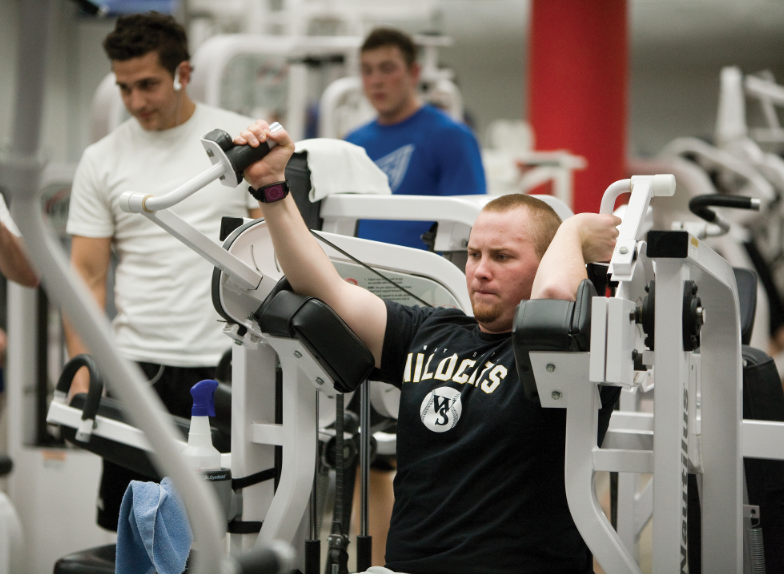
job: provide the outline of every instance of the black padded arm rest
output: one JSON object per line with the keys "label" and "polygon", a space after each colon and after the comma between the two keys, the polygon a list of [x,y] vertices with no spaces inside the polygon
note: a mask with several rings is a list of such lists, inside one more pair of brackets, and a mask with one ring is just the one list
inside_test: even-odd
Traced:
{"label": "black padded arm rest", "polygon": [[597,293],[592,283],[588,279],[581,281],[575,301],[539,299],[521,301],[516,310],[512,332],[514,353],[518,374],[528,400],[539,402],[538,393],[529,355],[529,351],[578,352],[590,351],[591,309],[591,300]]}
{"label": "black padded arm rest", "polygon": [[375,364],[373,356],[367,347],[334,311],[323,302],[317,299],[296,294],[276,287],[256,313],[255,316],[263,332],[273,336],[298,339],[317,360],[334,382],[335,389],[341,392],[351,392],[368,377]]}

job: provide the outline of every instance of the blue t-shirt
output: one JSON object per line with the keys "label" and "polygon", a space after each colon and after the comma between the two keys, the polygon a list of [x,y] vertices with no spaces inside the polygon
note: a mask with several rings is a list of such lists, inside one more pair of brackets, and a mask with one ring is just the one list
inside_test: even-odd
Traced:
{"label": "blue t-shirt", "polygon": [[[393,194],[406,195],[431,195],[438,196],[482,194],[486,193],[486,184],[478,143],[468,127],[454,120],[443,112],[426,104],[413,115],[402,122],[392,125],[381,125],[375,120],[349,134],[346,140],[364,148],[371,159],[387,174]],[[429,230],[433,222],[405,221],[362,220],[359,225],[358,237],[405,246],[426,249],[426,245],[419,237]]]}

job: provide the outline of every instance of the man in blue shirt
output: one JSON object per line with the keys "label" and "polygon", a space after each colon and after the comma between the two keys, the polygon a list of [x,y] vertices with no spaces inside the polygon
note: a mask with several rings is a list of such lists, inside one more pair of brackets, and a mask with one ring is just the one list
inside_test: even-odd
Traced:
{"label": "man in blue shirt", "polygon": [[[487,193],[478,143],[468,128],[434,107],[424,104],[416,93],[421,69],[416,60],[416,48],[411,38],[395,29],[377,28],[366,39],[361,48],[361,73],[365,95],[378,113],[377,119],[349,134],[346,140],[365,148],[369,156],[388,176],[392,193],[403,195],[466,195]],[[364,220],[359,223],[358,237],[423,249],[428,247],[420,237],[430,229],[432,222]]]}

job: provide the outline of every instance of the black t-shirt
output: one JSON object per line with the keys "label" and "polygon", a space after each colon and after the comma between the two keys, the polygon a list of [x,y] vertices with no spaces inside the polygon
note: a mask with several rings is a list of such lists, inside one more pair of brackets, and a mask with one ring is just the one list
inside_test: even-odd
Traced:
{"label": "black t-shirt", "polygon": [[[544,408],[526,399],[516,371],[510,334],[482,334],[475,320],[458,310],[409,307],[386,301],[388,316],[380,369],[371,377],[394,385],[402,389],[397,434],[397,472],[394,483],[395,501],[386,549],[387,568],[412,574],[592,572],[591,559],[567,508],[564,479],[565,410]],[[600,428],[606,429],[619,389],[607,388],[601,393],[605,405],[600,412]]]}

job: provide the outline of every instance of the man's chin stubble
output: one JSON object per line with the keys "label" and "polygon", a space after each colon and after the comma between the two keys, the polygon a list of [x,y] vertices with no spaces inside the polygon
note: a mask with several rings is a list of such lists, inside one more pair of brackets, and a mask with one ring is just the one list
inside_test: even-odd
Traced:
{"label": "man's chin stubble", "polygon": [[482,323],[491,323],[498,319],[501,314],[501,309],[499,304],[494,305],[480,304],[476,304],[472,303],[472,309],[476,320]]}

